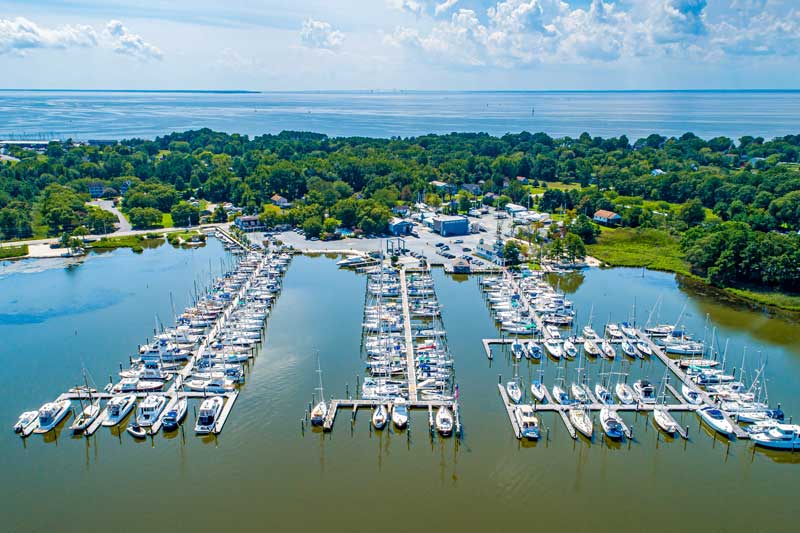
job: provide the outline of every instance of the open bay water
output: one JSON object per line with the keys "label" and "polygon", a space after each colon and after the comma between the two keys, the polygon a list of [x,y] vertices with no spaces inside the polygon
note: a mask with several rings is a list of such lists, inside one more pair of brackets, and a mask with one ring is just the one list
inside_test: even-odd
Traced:
{"label": "open bay water", "polygon": [[[202,249],[180,250],[167,245],[136,255],[125,249],[87,259],[80,266],[31,271],[0,266],[0,307],[6,315],[37,315],[37,321],[0,322],[0,384],[4,392],[0,410],[0,511],[7,531],[204,531],[234,528],[238,531],[407,531],[414,529],[478,532],[567,527],[576,531],[795,531],[795,496],[800,456],[754,451],[748,442],[727,443],[700,428],[696,415],[677,415],[690,429],[690,442],[663,438],[645,415],[623,414],[635,431],[633,442],[614,445],[597,435],[592,443],[570,439],[556,415],[544,414],[541,423],[552,430],[550,440],[532,444],[515,440],[497,392],[498,373],[508,380],[513,368],[500,348],[490,364],[479,340],[499,336],[474,277],[446,276],[439,268],[433,272],[460,389],[465,440],[430,438],[424,412],[412,413],[411,432],[370,431],[368,411],[360,411],[353,426],[348,411],[340,412],[331,434],[301,429],[300,420],[316,385],[317,350],[321,362],[326,396],[342,397],[364,371],[359,351],[366,278],[340,269],[329,258],[296,256],[284,279],[284,289],[271,313],[264,347],[248,371],[247,380],[221,436],[200,438],[191,431],[195,416],[192,405],[184,431],[140,442],[103,428],[89,440],[61,433],[57,439],[34,436],[23,442],[9,430],[21,410],[35,408],[79,380],[82,361],[100,383],[152,332],[154,312],[167,321],[170,290],[179,306],[187,305],[194,283],[227,256],[213,238]],[[673,275],[636,269],[593,270],[553,280],[574,299],[581,326],[594,303],[594,325],[599,329],[608,318],[627,320],[635,299],[640,323],[661,295],[660,321],[673,322],[686,304],[682,324],[701,337],[708,314],[738,367],[744,345],[753,354],[769,355],[770,395],[791,414],[800,414],[796,383],[800,375],[799,325],[796,321],[729,306],[680,286]],[[632,379],[660,379],[664,367],[657,361],[628,364]],[[523,362],[519,371],[525,381],[541,367],[550,386],[559,366],[549,360],[539,365]],[[593,377],[601,370],[600,362],[584,363]],[[576,360],[565,367],[568,382],[575,377]],[[91,295],[111,294],[92,307]]]}
{"label": "open bay water", "polygon": [[484,132],[494,135],[522,132],[545,132],[553,136],[579,136],[582,132],[604,137],[627,135],[632,141],[656,133],[674,137],[690,131],[705,139],[721,136],[736,138],[746,135],[768,138],[800,133],[800,91],[749,91],[485,92],[280,92],[249,93],[171,92],[0,91],[0,137],[27,137],[91,139],[154,138],[168,133],[203,128],[252,136],[289,130],[318,132],[333,136],[403,137],[456,132]]}

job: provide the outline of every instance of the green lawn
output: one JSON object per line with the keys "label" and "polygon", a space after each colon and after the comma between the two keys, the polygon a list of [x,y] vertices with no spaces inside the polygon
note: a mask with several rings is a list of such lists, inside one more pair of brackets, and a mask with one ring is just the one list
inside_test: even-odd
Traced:
{"label": "green lawn", "polygon": [[169,228],[174,227],[174,225],[172,217],[170,213],[163,213],[162,216],[162,222],[161,224],[163,228]]}
{"label": "green lawn", "polygon": [[530,192],[528,193],[535,195],[542,194],[548,189],[566,190],[575,189],[581,189],[580,184],[576,183],[565,183],[557,181],[555,182],[546,182],[548,187],[539,187],[529,186],[528,188]]}
{"label": "green lawn", "polygon": [[6,259],[20,257],[28,255],[29,251],[28,249],[28,245],[23,245],[19,246],[4,246],[0,247],[0,259]]}
{"label": "green lawn", "polygon": [[142,241],[144,240],[142,236],[138,235],[133,235],[129,236],[104,237],[87,245],[90,249],[105,250],[127,247],[138,253],[143,251]]}
{"label": "green lawn", "polygon": [[743,299],[760,304],[771,306],[790,311],[800,311],[800,295],[791,295],[778,292],[762,291],[756,291],[744,289],[724,288],[725,292]]}
{"label": "green lawn", "polygon": [[641,267],[690,275],[689,266],[684,259],[676,238],[664,231],[655,229],[603,228],[597,243],[587,246],[587,252],[592,256],[611,266]]}

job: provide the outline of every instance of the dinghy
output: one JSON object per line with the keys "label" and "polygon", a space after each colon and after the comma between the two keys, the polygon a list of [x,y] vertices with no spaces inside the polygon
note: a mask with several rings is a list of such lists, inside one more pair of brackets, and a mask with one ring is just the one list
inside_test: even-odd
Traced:
{"label": "dinghy", "polygon": [[126,430],[130,435],[137,439],[144,439],[146,436],[146,430],[135,422],[134,422],[128,426]]}
{"label": "dinghy", "polygon": [[18,434],[22,437],[28,437],[38,426],[38,411],[25,411],[19,417],[17,423],[13,426],[14,432]]}

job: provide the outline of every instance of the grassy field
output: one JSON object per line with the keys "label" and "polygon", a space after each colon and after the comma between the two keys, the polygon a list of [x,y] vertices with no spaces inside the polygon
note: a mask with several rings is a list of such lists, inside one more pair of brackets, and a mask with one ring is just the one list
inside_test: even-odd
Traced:
{"label": "grassy field", "polygon": [[88,245],[89,249],[103,250],[107,250],[119,248],[129,247],[135,252],[139,253],[143,251],[142,241],[145,239],[139,235],[133,235],[131,236],[107,237],[102,238],[97,241],[93,242]]}
{"label": "grassy field", "polygon": [[611,266],[641,267],[690,275],[689,266],[685,261],[679,248],[677,239],[664,231],[655,229],[603,228],[597,243],[587,246],[587,252],[592,256]]}
{"label": "grassy field", "polygon": [[25,256],[29,253],[28,245],[23,245],[19,246],[4,246],[0,247],[0,259],[7,259]]}
{"label": "grassy field", "polygon": [[169,228],[174,227],[174,223],[172,217],[170,213],[163,213],[162,216],[162,222],[161,224],[163,228]]}
{"label": "grassy field", "polygon": [[546,182],[548,187],[539,187],[529,186],[528,188],[531,194],[537,195],[542,194],[548,189],[566,190],[575,189],[580,189],[580,184],[576,183],[565,183],[556,181],[558,182]]}
{"label": "grassy field", "polygon": [[758,291],[744,289],[724,288],[725,292],[741,299],[756,303],[774,307],[785,310],[800,312],[800,295],[791,295],[778,292]]}

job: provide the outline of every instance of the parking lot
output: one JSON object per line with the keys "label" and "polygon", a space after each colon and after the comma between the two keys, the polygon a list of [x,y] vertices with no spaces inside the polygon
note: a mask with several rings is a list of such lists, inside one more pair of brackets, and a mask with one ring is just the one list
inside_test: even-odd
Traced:
{"label": "parking lot", "polygon": [[[478,258],[473,254],[482,240],[488,248],[495,241],[498,222],[504,222],[504,233],[512,227],[509,220],[498,221],[493,210],[488,214],[478,217],[469,217],[470,224],[479,223],[486,231],[460,236],[442,237],[421,223],[415,223],[413,235],[402,236],[408,256],[424,256],[429,263],[450,265],[458,258],[468,258],[473,265],[482,266],[488,264],[483,260]],[[391,234],[366,238],[348,238],[331,241],[311,240],[293,230],[275,234],[276,238],[286,244],[303,251],[333,252],[351,250],[367,253],[386,249],[388,240],[394,238]],[[263,234],[255,233],[250,236],[256,243],[263,239]]]}

